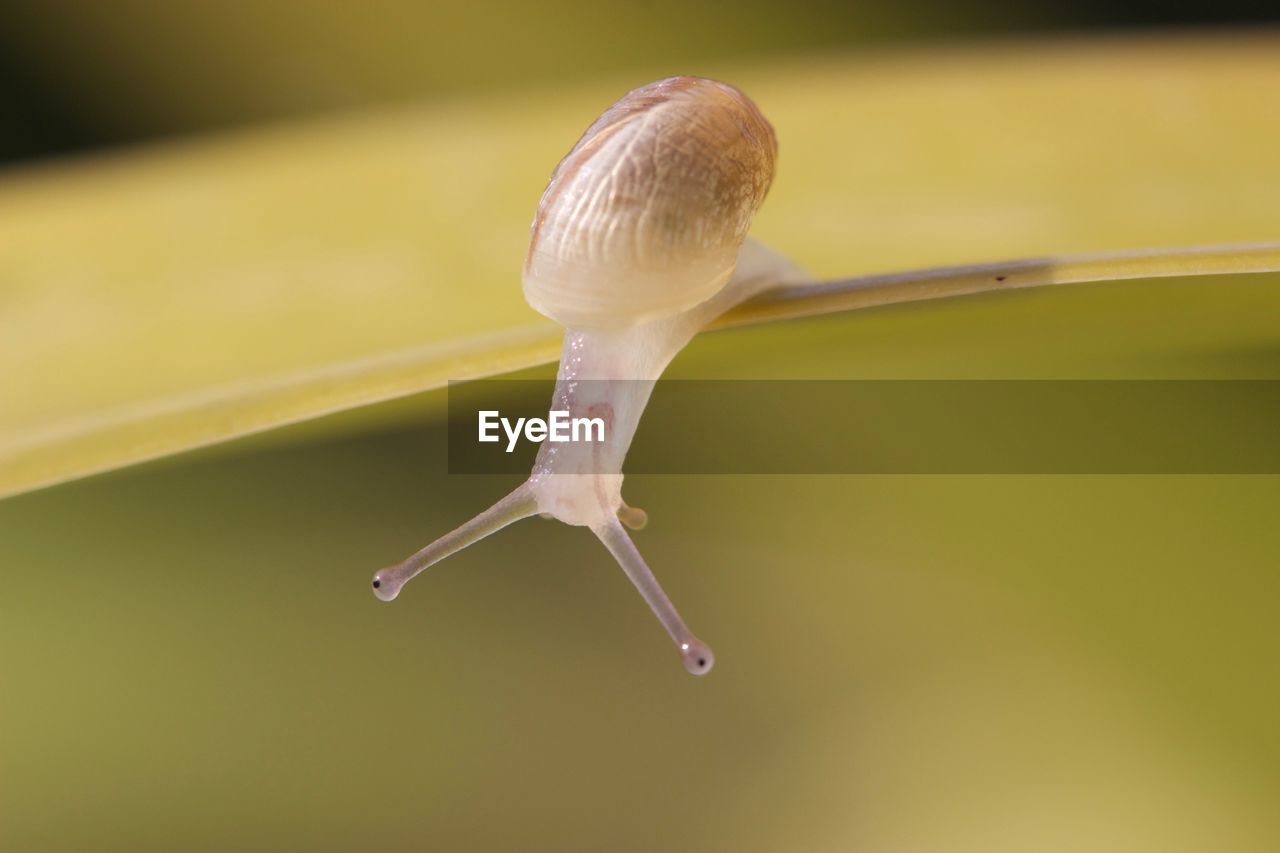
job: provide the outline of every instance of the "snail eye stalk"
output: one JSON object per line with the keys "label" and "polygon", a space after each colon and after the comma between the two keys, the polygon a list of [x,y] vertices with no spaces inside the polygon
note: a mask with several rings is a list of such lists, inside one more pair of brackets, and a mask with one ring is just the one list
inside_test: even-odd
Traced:
{"label": "snail eye stalk", "polygon": [[536,501],[527,483],[525,483],[489,508],[430,544],[400,563],[377,572],[373,577],[372,586],[376,596],[385,602],[394,600],[408,581],[430,566],[517,521],[535,514],[537,510]]}
{"label": "snail eye stalk", "polygon": [[664,591],[626,531],[616,519],[592,530],[612,554],[673,640],[680,652],[685,669],[690,673],[698,676],[707,674],[714,664],[714,655],[711,649],[691,632]]}

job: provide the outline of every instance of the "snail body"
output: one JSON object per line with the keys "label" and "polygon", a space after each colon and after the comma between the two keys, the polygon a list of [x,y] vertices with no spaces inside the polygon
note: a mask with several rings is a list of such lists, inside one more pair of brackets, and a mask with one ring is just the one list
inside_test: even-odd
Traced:
{"label": "snail body", "polygon": [[538,514],[591,529],[611,552],[673,638],[689,673],[706,674],[715,660],[709,647],[691,634],[622,526],[643,527],[647,515],[622,501],[623,461],[655,383],[672,358],[715,317],[769,287],[806,280],[785,258],[746,238],[749,227],[772,182],[777,150],[773,129],[752,101],[731,85],[694,77],[671,77],[634,90],[606,109],[555,168],[535,214],[522,280],[528,304],[566,327],[552,409],[605,420],[604,441],[587,449],[545,442],[541,447],[529,479],[492,507],[399,564],[375,573],[373,589],[382,600],[394,600],[405,583],[428,566],[516,520]]}

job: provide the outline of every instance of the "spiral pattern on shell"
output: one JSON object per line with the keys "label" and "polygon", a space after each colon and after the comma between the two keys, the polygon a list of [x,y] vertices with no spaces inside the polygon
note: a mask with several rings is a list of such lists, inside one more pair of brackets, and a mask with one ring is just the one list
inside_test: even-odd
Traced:
{"label": "spiral pattern on shell", "polygon": [[606,327],[627,326],[686,310],[714,295],[729,277],[753,217],[765,197],[773,177],[777,146],[773,129],[751,100],[731,85],[688,76],[663,79],[629,92],[596,119],[556,168],[539,202],[523,277],[525,297],[534,308],[569,327]]}

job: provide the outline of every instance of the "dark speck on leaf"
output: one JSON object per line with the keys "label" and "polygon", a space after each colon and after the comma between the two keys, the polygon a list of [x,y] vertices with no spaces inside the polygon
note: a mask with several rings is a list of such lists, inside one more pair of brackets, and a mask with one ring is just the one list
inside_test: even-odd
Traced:
{"label": "dark speck on leaf", "polygon": [[1007,276],[1001,275],[995,277],[996,282],[997,281],[1002,281],[1006,280]]}

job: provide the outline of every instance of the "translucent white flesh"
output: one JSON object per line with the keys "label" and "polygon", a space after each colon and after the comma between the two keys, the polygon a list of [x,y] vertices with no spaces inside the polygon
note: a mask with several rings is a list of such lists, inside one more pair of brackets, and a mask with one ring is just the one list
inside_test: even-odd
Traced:
{"label": "translucent white flesh", "polygon": [[429,566],[517,520],[536,514],[590,528],[611,552],[674,641],[687,671],[698,676],[708,673],[714,662],[714,653],[689,630],[621,524],[637,529],[647,524],[647,514],[622,502],[623,462],[653,387],[667,365],[697,332],[722,313],[772,286],[807,283],[812,280],[784,257],[749,239],[740,250],[738,265],[728,283],[710,299],[681,313],[619,329],[567,329],[551,409],[577,416],[603,416],[606,420],[604,441],[585,453],[547,441],[542,445],[529,479],[493,506],[399,564],[379,571],[373,578],[374,593],[385,602],[394,599],[407,582]]}

